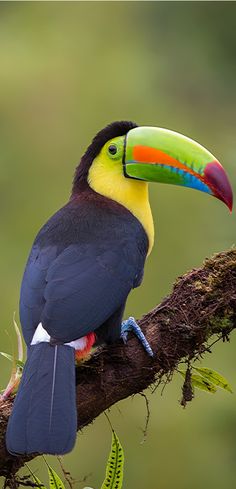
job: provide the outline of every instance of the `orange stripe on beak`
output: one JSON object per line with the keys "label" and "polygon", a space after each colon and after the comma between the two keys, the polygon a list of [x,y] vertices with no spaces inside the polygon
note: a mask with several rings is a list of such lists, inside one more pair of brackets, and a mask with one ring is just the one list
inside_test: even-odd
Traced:
{"label": "orange stripe on beak", "polygon": [[134,160],[141,163],[156,164],[162,164],[181,169],[188,173],[193,175],[200,180],[205,183],[204,177],[199,174],[192,169],[188,167],[171,156],[167,154],[160,150],[146,146],[138,145],[133,147],[133,154]]}
{"label": "orange stripe on beak", "polygon": [[182,169],[199,177],[199,175],[191,169],[174,158],[160,150],[146,146],[137,145],[133,148],[133,152],[134,160],[138,162],[148,163],[153,164],[163,164],[177,168]]}

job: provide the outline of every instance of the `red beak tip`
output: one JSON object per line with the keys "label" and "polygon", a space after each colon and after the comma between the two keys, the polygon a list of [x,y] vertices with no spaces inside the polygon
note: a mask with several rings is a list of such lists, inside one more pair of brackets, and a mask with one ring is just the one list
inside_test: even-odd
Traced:
{"label": "red beak tip", "polygon": [[233,195],[231,185],[229,181],[228,177],[224,169],[220,163],[216,160],[208,163],[205,169],[204,174],[207,184],[212,191],[213,195],[224,202],[228,207],[231,213],[233,206]]}

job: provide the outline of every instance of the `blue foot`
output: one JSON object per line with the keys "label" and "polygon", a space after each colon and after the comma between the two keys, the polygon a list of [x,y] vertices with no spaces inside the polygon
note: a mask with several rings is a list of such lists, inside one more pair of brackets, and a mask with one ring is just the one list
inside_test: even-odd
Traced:
{"label": "blue foot", "polygon": [[145,336],[133,317],[128,317],[130,318],[122,322],[121,329],[121,338],[124,342],[125,344],[127,341],[128,333],[132,331],[137,337],[142,344],[143,347],[149,356],[153,357],[154,355],[152,350]]}

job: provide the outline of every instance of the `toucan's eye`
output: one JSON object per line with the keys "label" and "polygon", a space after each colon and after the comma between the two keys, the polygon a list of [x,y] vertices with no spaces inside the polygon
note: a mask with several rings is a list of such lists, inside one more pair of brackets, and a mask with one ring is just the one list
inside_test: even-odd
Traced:
{"label": "toucan's eye", "polygon": [[116,154],[118,150],[117,146],[115,144],[111,144],[108,148],[108,152],[112,155],[116,155]]}
{"label": "toucan's eye", "polygon": [[112,162],[118,161],[122,159],[124,145],[124,141],[123,138],[120,137],[113,140],[108,141],[105,147],[105,150],[108,157]]}

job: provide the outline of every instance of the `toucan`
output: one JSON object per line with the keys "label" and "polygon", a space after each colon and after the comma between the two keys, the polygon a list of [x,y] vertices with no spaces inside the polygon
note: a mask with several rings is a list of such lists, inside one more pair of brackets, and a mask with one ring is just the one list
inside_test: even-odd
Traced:
{"label": "toucan", "polygon": [[122,321],[127,298],[130,292],[141,284],[146,260],[152,249],[154,241],[154,228],[148,193],[148,182],[160,182],[194,188],[218,198],[232,210],[232,190],[225,170],[210,152],[194,141],[176,132],[156,127],[143,127],[129,121],[118,121],[108,125],[95,136],[76,169],[69,201],[49,219],[36,236],[26,266],[22,282],[20,298],[20,318],[24,337],[27,347],[27,360],[8,424],[6,436],[6,445],[9,452],[16,455],[33,453],[64,454],[72,450],[76,439],[77,420],[75,370],[75,359],[85,358],[95,345],[117,342],[121,336],[125,341],[129,330],[133,330],[141,340],[148,354],[153,355],[152,349],[133,318]]}

